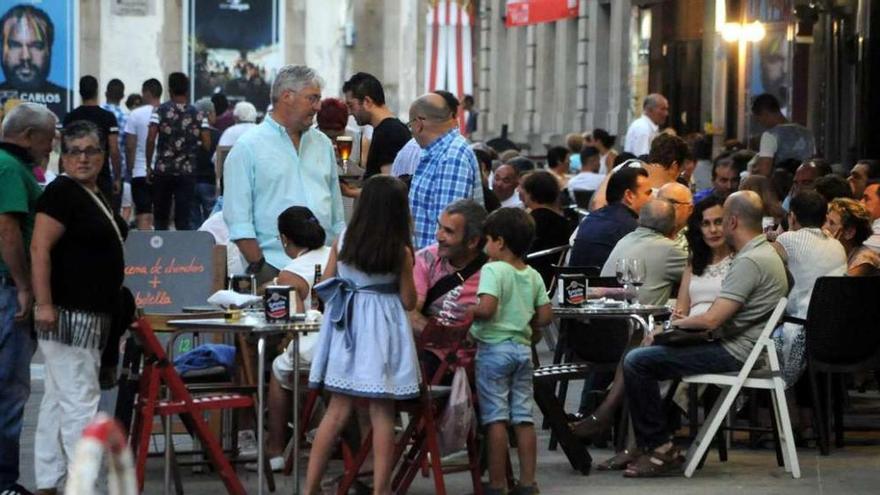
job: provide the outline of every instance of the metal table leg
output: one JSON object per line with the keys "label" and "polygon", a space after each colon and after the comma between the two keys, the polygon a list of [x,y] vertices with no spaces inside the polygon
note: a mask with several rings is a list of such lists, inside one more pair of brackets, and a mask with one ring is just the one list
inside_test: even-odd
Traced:
{"label": "metal table leg", "polygon": [[292,402],[293,445],[293,494],[298,495],[300,491],[299,451],[300,443],[299,399],[299,394],[300,372],[299,368],[300,364],[299,353],[299,333],[294,332],[292,344],[293,379],[292,390],[293,395]]}
{"label": "metal table leg", "polygon": [[264,397],[265,337],[261,335],[258,340],[257,346],[258,356],[258,369],[257,412],[257,444],[258,458],[257,462],[258,482],[258,495],[263,495],[265,473],[264,470],[264,458],[265,454],[264,449],[264,426],[263,422],[264,414]]}
{"label": "metal table leg", "polygon": [[[163,495],[169,495],[171,492],[171,463],[173,462],[171,444],[173,442],[172,429],[172,415],[166,415],[163,420],[165,425],[164,440],[164,457],[165,461],[164,468],[164,480]],[[145,418],[144,421],[152,421],[154,418]],[[166,392],[170,400],[170,391],[166,391]]]}

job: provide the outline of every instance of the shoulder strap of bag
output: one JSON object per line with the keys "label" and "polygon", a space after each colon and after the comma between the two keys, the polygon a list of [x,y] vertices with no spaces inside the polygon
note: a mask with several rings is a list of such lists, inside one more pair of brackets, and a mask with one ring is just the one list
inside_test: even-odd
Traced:
{"label": "shoulder strap of bag", "polygon": [[423,307],[423,313],[439,298],[460,285],[478,271],[487,262],[487,256],[481,252],[476,258],[463,268],[440,279],[428,290]]}

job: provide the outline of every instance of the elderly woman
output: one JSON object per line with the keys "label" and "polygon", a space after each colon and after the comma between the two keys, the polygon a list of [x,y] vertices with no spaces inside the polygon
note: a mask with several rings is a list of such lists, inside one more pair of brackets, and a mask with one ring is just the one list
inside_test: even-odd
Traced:
{"label": "elderly woman", "polygon": [[90,122],[78,121],[66,127],[62,134],[62,162],[64,174],[48,185],[38,201],[31,249],[33,286],[35,297],[35,325],[39,347],[45,358],[45,390],[38,416],[35,443],[35,470],[37,486],[41,493],[55,493],[59,484],[65,477],[75,446],[85,426],[96,414],[100,395],[99,374],[101,351],[110,330],[111,315],[119,303],[123,277],[123,242],[127,231],[124,222],[112,209],[97,187],[97,178],[104,162],[104,153],[98,128]]}
{"label": "elderly woman", "polygon": [[829,235],[839,240],[844,247],[847,257],[847,275],[852,276],[865,276],[880,275],[880,255],[863,245],[864,241],[872,234],[871,221],[869,213],[862,203],[848,198],[836,198],[829,203],[824,229]]}

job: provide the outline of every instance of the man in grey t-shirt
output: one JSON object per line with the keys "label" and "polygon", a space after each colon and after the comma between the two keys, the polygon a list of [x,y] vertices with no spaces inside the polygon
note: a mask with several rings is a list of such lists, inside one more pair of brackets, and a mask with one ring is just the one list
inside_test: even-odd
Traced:
{"label": "man in grey t-shirt", "polygon": [[[676,454],[671,439],[671,432],[667,430],[659,388],[659,381],[695,374],[738,371],[752,349],[766,321],[779,301],[787,293],[787,281],[782,260],[763,235],[761,223],[763,207],[760,197],[752,191],[740,191],[729,196],[724,205],[724,233],[727,243],[737,252],[729,271],[722,283],[721,293],[706,313],[674,321],[676,327],[707,331],[715,330],[720,339],[703,344],[677,347],[657,345],[635,349],[626,356],[623,367],[626,393],[630,403],[630,412],[638,446],[649,456],[659,475],[666,468],[674,468]],[[632,476],[647,474],[640,472],[627,473]]]}
{"label": "man in grey t-shirt", "polygon": [[756,97],[752,104],[752,113],[760,125],[766,129],[761,138],[757,161],[754,168],[755,173],[769,177],[773,169],[783,164],[789,168],[788,172],[794,173],[800,163],[811,158],[815,155],[815,142],[812,132],[804,126],[791,122],[782,114],[778,100],[773,95],[763,94]]}

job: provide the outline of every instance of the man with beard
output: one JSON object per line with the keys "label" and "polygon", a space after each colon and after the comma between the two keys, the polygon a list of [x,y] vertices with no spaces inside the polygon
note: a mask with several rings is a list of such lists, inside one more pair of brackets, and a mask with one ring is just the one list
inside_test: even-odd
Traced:
{"label": "man with beard", "polygon": [[43,10],[30,5],[17,5],[6,12],[0,20],[0,34],[2,34],[2,60],[0,60],[5,79],[0,85],[0,96],[7,98],[17,98],[21,100],[45,105],[57,115],[61,115],[67,112],[68,90],[47,80],[51,65],[52,47],[54,39],[54,24]]}
{"label": "man with beard", "polygon": [[346,104],[350,113],[361,126],[372,125],[374,129],[371,143],[365,166],[365,178],[381,173],[389,173],[395,158],[400,150],[410,139],[411,135],[405,124],[395,117],[386,104],[385,95],[381,82],[370,74],[361,72],[353,75],[343,86]]}

